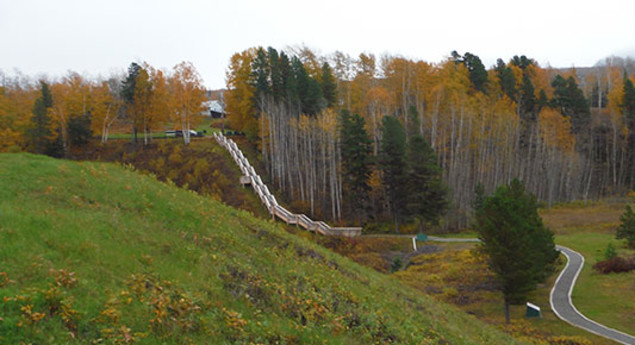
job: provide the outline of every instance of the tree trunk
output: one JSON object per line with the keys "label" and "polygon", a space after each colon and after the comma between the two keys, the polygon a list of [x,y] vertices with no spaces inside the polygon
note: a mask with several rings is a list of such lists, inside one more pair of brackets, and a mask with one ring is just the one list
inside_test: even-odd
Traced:
{"label": "tree trunk", "polygon": [[510,307],[509,303],[507,299],[505,299],[505,313],[506,323],[509,324],[510,324],[511,319],[510,316]]}

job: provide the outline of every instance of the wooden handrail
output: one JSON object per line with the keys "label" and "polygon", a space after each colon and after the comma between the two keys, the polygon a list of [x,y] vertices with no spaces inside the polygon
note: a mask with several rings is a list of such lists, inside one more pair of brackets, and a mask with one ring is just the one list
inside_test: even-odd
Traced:
{"label": "wooden handrail", "polygon": [[347,227],[333,228],[323,221],[315,221],[303,214],[295,214],[278,204],[276,199],[269,190],[255,170],[233,140],[226,138],[223,134],[215,132],[213,136],[220,145],[226,148],[244,175],[241,178],[241,182],[248,180],[257,195],[265,207],[273,216],[278,218],[288,224],[295,224],[304,228],[309,231],[314,231],[326,236],[330,236],[337,235],[341,236],[352,237],[361,235],[362,228],[356,227]]}

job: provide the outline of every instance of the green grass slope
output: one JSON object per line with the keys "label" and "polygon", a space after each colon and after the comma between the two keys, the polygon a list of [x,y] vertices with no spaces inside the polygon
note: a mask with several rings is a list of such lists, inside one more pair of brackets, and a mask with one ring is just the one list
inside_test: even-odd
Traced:
{"label": "green grass slope", "polygon": [[260,220],[247,213],[112,164],[62,161],[28,154],[2,154],[0,158],[0,343],[42,343],[187,344],[261,343],[302,344],[314,343],[345,344],[396,343],[413,344],[514,344],[515,340],[453,307],[438,303],[388,277],[354,263],[308,241],[288,233],[272,222]]}

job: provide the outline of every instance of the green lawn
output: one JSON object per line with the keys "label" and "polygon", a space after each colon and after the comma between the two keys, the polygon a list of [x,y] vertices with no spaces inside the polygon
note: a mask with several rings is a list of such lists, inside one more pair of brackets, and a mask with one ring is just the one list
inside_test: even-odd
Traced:
{"label": "green lawn", "polygon": [[0,164],[0,343],[14,344],[25,343],[202,344],[271,343],[302,344],[318,343],[337,344],[403,343],[408,344],[514,344],[515,340],[455,308],[435,301],[389,277],[354,263],[317,245],[313,241],[290,234],[274,222],[255,218],[250,214],[113,164],[62,161],[29,154],[1,154]]}
{"label": "green lawn", "polygon": [[579,232],[575,232],[565,235],[560,235],[555,238],[558,243],[580,252],[585,258],[585,264],[572,295],[573,302],[580,312],[592,319],[608,326],[635,335],[635,271],[618,274],[599,274],[591,267],[600,258],[608,243],[612,242],[617,248],[619,253],[623,255],[635,255],[635,251],[624,248],[622,241],[616,241],[613,234],[589,232],[583,229]]}
{"label": "green lawn", "polygon": [[580,312],[592,319],[608,326],[635,335],[635,272],[616,274],[599,274],[591,268],[600,259],[609,242],[614,244],[620,255],[626,256],[635,255],[635,251],[624,247],[626,242],[615,240],[615,228],[619,223],[619,218],[624,210],[624,203],[604,203],[600,202],[584,207],[577,205],[569,207],[565,205],[551,210],[542,211],[543,220],[556,232],[556,242],[579,252],[585,257],[585,264],[572,295],[573,302]]}

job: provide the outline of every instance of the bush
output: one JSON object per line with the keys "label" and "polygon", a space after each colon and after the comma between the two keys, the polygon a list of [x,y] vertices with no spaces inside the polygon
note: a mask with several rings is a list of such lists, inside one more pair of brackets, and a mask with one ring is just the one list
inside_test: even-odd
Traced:
{"label": "bush", "polygon": [[635,214],[632,209],[630,205],[626,205],[624,213],[620,216],[621,223],[616,230],[616,239],[626,239],[628,246],[635,249]]}
{"label": "bush", "polygon": [[629,258],[625,258],[616,256],[611,259],[598,262],[592,267],[597,271],[603,274],[614,273],[628,272],[635,269],[635,256]]}
{"label": "bush", "polygon": [[604,260],[606,261],[614,259],[616,256],[617,258],[617,252],[615,248],[612,244],[613,243],[609,243],[606,248],[603,255],[604,255]]}

